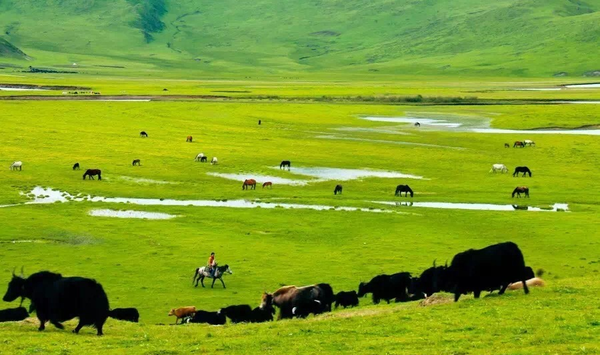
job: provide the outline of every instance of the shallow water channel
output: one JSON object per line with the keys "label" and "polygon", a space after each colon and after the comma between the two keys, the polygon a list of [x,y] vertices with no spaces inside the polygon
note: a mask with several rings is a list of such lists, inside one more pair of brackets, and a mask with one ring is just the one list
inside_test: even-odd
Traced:
{"label": "shallow water channel", "polygon": [[371,201],[374,203],[400,207],[434,208],[441,209],[477,210],[486,211],[531,211],[540,212],[544,211],[549,212],[556,212],[560,211],[567,212],[569,211],[568,204],[561,203],[557,203],[547,208],[535,207],[524,205],[504,205],[494,204],[472,203],[461,203],[439,202],[417,202],[405,201],[399,202],[377,201]]}
{"label": "shallow water channel", "polygon": [[[581,135],[600,135],[600,129],[545,129],[523,130],[499,129],[489,127],[489,120],[483,118],[477,119],[461,119],[460,117],[448,116],[448,118],[443,119],[419,117],[361,117],[361,119],[379,122],[393,122],[411,124],[419,123],[421,125],[417,129],[474,133],[497,134],[558,134]],[[568,102],[571,103],[584,103],[582,102]]]}

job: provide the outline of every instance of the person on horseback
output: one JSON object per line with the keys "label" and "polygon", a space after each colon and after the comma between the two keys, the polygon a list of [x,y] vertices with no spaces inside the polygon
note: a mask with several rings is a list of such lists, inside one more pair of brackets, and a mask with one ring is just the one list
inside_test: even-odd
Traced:
{"label": "person on horseback", "polygon": [[216,269],[215,254],[215,252],[212,252],[209,257],[208,262],[209,273],[214,279]]}

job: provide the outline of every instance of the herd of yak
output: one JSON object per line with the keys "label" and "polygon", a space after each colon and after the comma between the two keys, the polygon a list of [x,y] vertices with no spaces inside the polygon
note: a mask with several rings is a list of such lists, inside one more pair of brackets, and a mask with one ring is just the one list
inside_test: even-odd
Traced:
{"label": "herd of yak", "polygon": [[[272,321],[278,307],[279,319],[300,318],[331,311],[332,305],[345,307],[358,305],[359,298],[371,293],[375,305],[383,301],[403,302],[425,298],[441,291],[453,293],[455,302],[464,294],[473,293],[475,298],[479,298],[482,291],[505,293],[506,287],[523,288],[527,294],[529,281],[535,280],[533,270],[525,264],[523,254],[517,245],[511,242],[505,242],[477,250],[470,249],[454,256],[450,265],[430,267],[418,277],[413,277],[407,271],[389,275],[378,275],[367,283],[359,283],[358,292],[352,291],[334,293],[330,284],[322,283],[303,287],[285,286],[272,293],[263,293],[260,305],[253,309],[248,305],[237,305],[223,308],[216,312],[201,311],[192,306],[173,309],[168,314],[177,317],[176,322],[189,323],[225,324],[228,317],[233,323]],[[31,301],[29,312],[35,311],[40,323],[39,330],[44,330],[47,321],[62,330],[62,322],[78,317],[80,322],[72,332],[77,333],[84,326],[96,327],[98,335],[102,335],[104,323],[108,317],[135,322],[140,318],[136,308],[110,309],[108,298],[101,285],[94,280],[80,277],[67,277],[47,271],[38,272],[27,277],[15,275],[14,271],[3,300],[10,303],[21,297],[21,306],[25,297]],[[0,321],[19,321],[28,317],[27,309],[20,307],[0,311]]]}

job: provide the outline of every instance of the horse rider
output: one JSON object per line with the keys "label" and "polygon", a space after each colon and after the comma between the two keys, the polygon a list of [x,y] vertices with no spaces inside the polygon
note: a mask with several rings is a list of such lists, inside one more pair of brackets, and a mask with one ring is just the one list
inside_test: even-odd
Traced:
{"label": "horse rider", "polygon": [[215,254],[215,252],[211,252],[208,262],[209,273],[214,279],[216,269]]}

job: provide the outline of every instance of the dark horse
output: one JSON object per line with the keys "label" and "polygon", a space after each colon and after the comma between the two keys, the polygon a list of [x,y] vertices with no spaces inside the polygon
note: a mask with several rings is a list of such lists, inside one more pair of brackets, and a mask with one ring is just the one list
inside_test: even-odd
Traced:
{"label": "dark horse", "polygon": [[529,168],[525,166],[521,166],[523,167],[516,167],[514,173],[513,172],[513,177],[519,176],[517,175],[520,173],[524,174],[522,175],[523,177],[527,175],[525,174],[529,174],[529,177],[533,176]]}
{"label": "dark horse", "polygon": [[197,287],[199,281],[202,285],[202,287],[205,287],[203,282],[204,278],[214,278],[211,286],[212,289],[216,280],[219,279],[225,289],[226,287],[222,278],[226,274],[233,274],[228,265],[227,264],[223,266],[217,266],[214,274],[210,274],[208,267],[204,266],[196,269],[193,279],[193,285],[195,282],[195,287]]}
{"label": "dark horse", "polygon": [[78,170],[80,169],[80,165],[79,163],[75,163],[73,166],[73,170]]}
{"label": "dark horse", "polygon": [[343,189],[342,185],[338,185],[340,184],[336,185],[335,189],[334,190],[334,195],[341,194]]}
{"label": "dark horse", "polygon": [[291,168],[291,162],[286,160],[280,163],[280,169],[285,169],[285,167],[287,167],[289,171]]}
{"label": "dark horse", "polygon": [[529,198],[529,188],[525,186],[519,186],[521,187],[517,187],[513,190],[512,195],[513,199],[514,198],[516,193],[517,195],[517,197],[520,198],[521,193],[525,193],[525,197]]}
{"label": "dark horse", "polygon": [[92,177],[96,175],[98,176],[98,180],[101,180],[101,170],[97,169],[87,169],[83,176],[84,181],[87,175],[91,180],[95,179]]}
{"label": "dark horse", "polygon": [[412,189],[407,185],[398,185],[395,192],[395,196],[401,196],[401,192],[405,192],[405,197],[410,193],[412,198],[414,195],[414,193]]}
{"label": "dark horse", "polygon": [[140,132],[140,137],[145,138],[149,137],[148,136],[148,135],[145,131],[141,131],[143,132]]}
{"label": "dark horse", "polygon": [[505,143],[504,146],[506,148],[510,148],[510,145],[507,143]]}
{"label": "dark horse", "polygon": [[419,127],[422,125],[418,122],[415,122],[414,125],[415,127]]}
{"label": "dark horse", "polygon": [[515,147],[519,147],[523,148],[525,147],[525,143],[521,141],[515,141],[513,147],[513,148]]}
{"label": "dark horse", "polygon": [[201,157],[200,161],[203,162],[207,162],[207,158],[208,157],[204,156],[202,157]]}
{"label": "dark horse", "polygon": [[186,141],[187,142],[192,142],[193,141],[193,137],[190,135],[191,136],[187,136]]}
{"label": "dark horse", "polygon": [[141,164],[141,163],[140,159],[136,159],[134,160],[133,161],[132,166],[136,166],[136,165],[140,166]]}
{"label": "dark horse", "polygon": [[256,180],[252,179],[247,179],[245,180],[244,180],[242,188],[244,190],[251,190],[249,189],[255,190],[256,188],[257,183]]}

